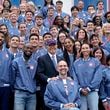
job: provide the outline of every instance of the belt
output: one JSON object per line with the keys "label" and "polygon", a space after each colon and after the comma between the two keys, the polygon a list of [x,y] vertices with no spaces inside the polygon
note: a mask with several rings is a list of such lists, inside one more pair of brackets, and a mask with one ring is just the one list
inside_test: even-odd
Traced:
{"label": "belt", "polygon": [[34,93],[27,91],[29,90],[25,90],[17,89],[15,87],[15,91],[22,92],[30,93],[31,94],[35,94],[37,92],[32,92]]}

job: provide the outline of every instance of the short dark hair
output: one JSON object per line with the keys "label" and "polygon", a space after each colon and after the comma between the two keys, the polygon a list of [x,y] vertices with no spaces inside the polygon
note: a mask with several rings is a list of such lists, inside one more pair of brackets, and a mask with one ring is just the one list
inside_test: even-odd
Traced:
{"label": "short dark hair", "polygon": [[88,5],[87,9],[87,11],[89,7],[93,7],[95,10],[95,6],[91,4],[92,5]]}
{"label": "short dark hair", "polygon": [[4,24],[0,24],[0,27],[4,26],[8,29],[7,25],[3,23]]}
{"label": "short dark hair", "polygon": [[98,35],[94,34],[91,35],[89,40],[91,41],[94,37],[98,37],[96,38],[100,39]]}
{"label": "short dark hair", "polygon": [[29,10],[28,11],[27,9],[26,14],[29,12],[33,14],[31,15],[34,15],[33,11]]}
{"label": "short dark hair", "polygon": [[104,17],[107,18],[107,15],[110,14],[110,11],[109,11],[105,13]]}
{"label": "short dark hair", "polygon": [[97,7],[99,3],[102,2],[104,4],[103,0],[99,0],[97,3]]}
{"label": "short dark hair", "polygon": [[43,38],[47,35],[48,35],[52,36],[53,39],[53,36],[50,32],[48,32],[44,34],[43,37]]}
{"label": "short dark hair", "polygon": [[13,35],[13,37],[12,35],[10,39],[14,38],[15,37],[19,39],[20,42],[20,37],[17,35]]}
{"label": "short dark hair", "polygon": [[2,11],[3,14],[4,11],[11,12],[10,9],[6,8],[5,7]]}
{"label": "short dark hair", "polygon": [[56,4],[59,3],[63,4],[64,3],[60,0],[58,0],[56,3]]}
{"label": "short dark hair", "polygon": [[93,23],[93,24],[95,23],[91,20],[88,20],[86,24],[86,27],[88,23]]}
{"label": "short dark hair", "polygon": [[32,36],[37,36],[39,40],[39,35],[37,34],[30,34],[29,39],[30,40]]}
{"label": "short dark hair", "polygon": [[72,6],[71,9],[71,13],[75,8],[78,12],[79,10],[80,9],[76,6]]}

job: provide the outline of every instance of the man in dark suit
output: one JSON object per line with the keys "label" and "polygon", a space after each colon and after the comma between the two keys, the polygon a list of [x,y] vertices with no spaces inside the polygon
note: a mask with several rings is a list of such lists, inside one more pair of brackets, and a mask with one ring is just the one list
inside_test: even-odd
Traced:
{"label": "man in dark suit", "polygon": [[[44,97],[44,93],[46,89],[46,86],[49,81],[54,79],[58,74],[57,70],[56,69],[56,64],[61,60],[63,59],[61,58],[60,57],[56,55],[57,43],[54,39],[47,41],[46,45],[47,47],[47,54],[43,56],[39,57],[38,62],[37,72],[37,76],[39,79],[41,86],[41,90],[42,98]],[[45,106],[44,101],[42,102],[43,104],[41,105],[44,105],[43,110],[51,110]]]}

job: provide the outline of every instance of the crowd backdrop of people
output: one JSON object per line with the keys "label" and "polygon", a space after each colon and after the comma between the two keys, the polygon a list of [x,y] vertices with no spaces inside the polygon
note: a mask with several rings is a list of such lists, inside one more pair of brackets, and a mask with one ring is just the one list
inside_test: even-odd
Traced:
{"label": "crowd backdrop of people", "polygon": [[31,1],[21,0],[19,7],[12,5],[10,0],[3,0],[3,2],[0,6],[0,110],[110,110],[110,11],[105,12],[104,7],[104,2],[100,0],[97,3],[97,7],[94,5],[88,5],[86,12],[83,10],[85,5],[83,0],[79,0],[77,5],[71,6],[71,16],[63,11],[63,3],[61,0],[57,0],[55,5],[52,0],[44,0],[44,5],[42,8],[36,5]]}

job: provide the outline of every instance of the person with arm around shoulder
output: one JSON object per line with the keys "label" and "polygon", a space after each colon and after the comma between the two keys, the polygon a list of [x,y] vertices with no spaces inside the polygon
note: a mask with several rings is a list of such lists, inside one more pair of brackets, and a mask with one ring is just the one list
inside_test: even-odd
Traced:
{"label": "person with arm around shoulder", "polygon": [[68,67],[66,62],[63,60],[61,60],[57,65],[57,70],[59,73],[59,74],[56,78],[56,79],[49,81],[48,86],[47,84],[46,90],[44,95],[44,99],[46,106],[47,106],[53,110],[79,110],[80,106],[80,98],[78,90],[78,86],[77,82],[76,82],[71,78],[67,76],[68,71]]}

